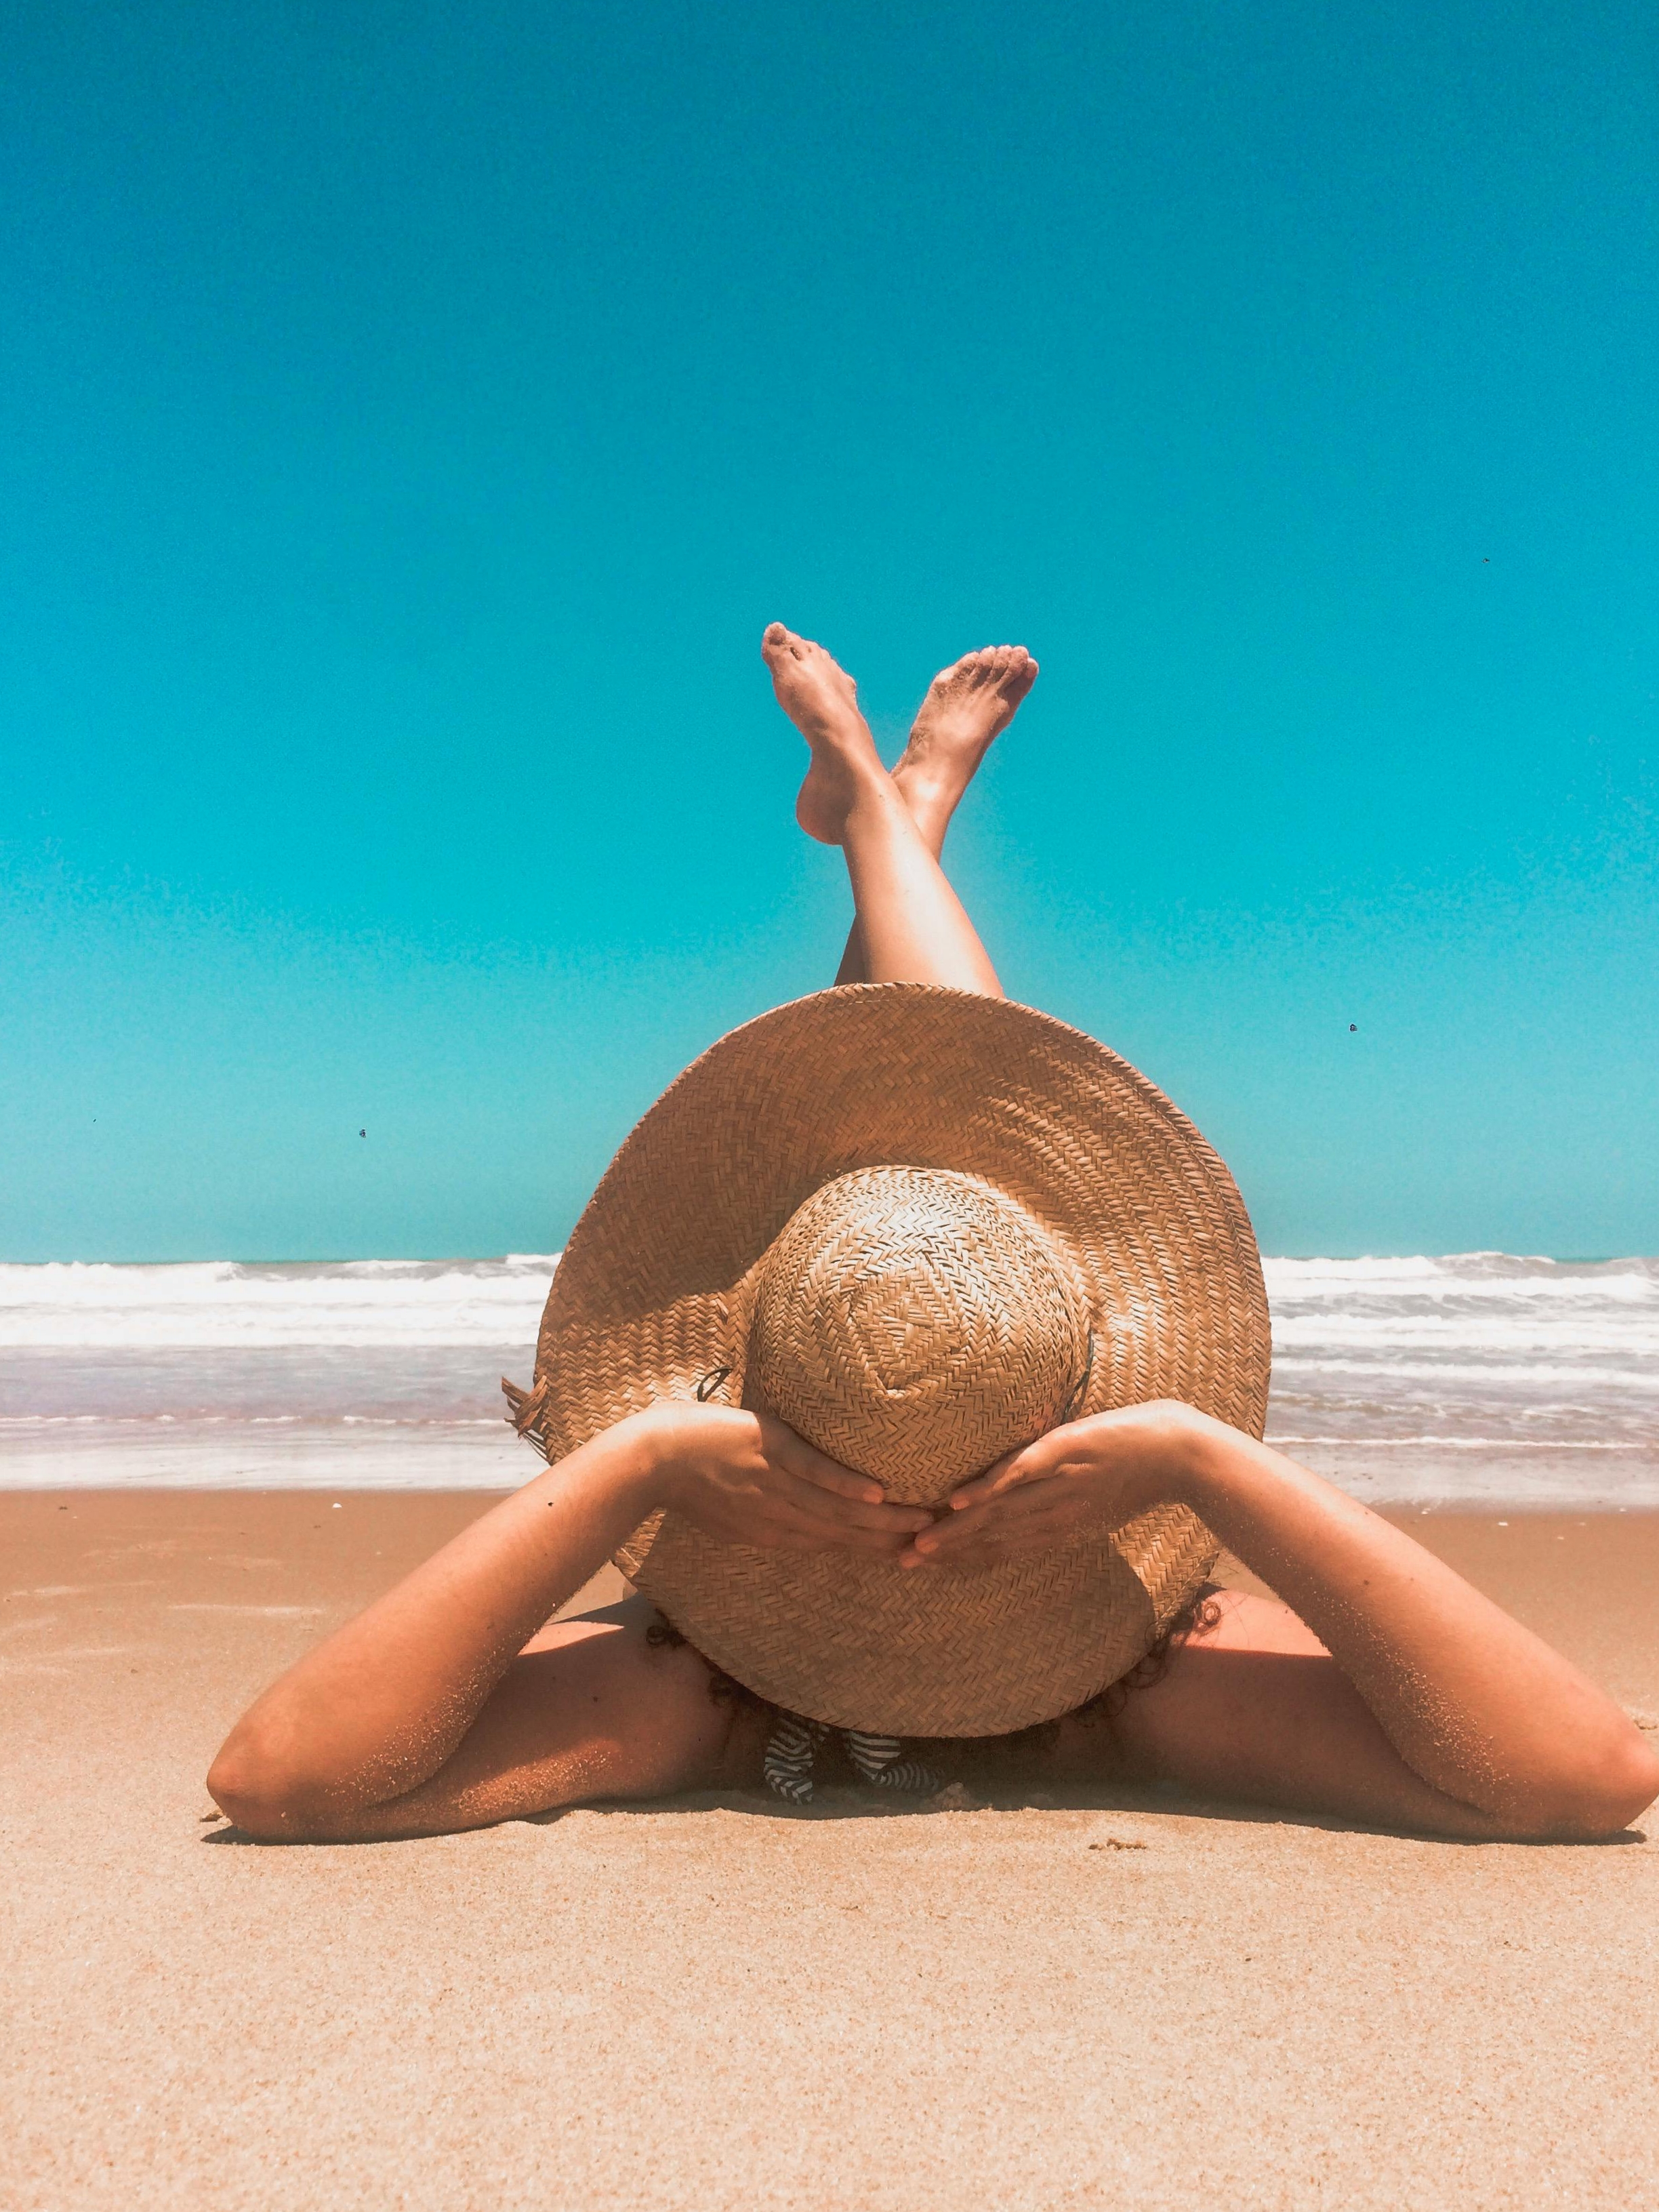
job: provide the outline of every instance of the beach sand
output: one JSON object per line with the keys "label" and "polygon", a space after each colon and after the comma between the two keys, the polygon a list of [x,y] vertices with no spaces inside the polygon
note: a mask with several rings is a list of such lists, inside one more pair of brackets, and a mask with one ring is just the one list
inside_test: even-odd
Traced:
{"label": "beach sand", "polygon": [[[787,2207],[1632,2207],[1659,2190],[1659,1839],[1589,1847],[1450,1844],[1155,1796],[915,1815],[849,1798],[796,1817],[760,1798],[580,1811],[453,1838],[349,1847],[259,1848],[207,1821],[202,1774],[228,1723],[276,1669],[490,1502],[482,1494],[0,1492],[5,2064],[0,2200],[9,2208],[245,2208]],[[1410,1516],[1411,1530],[1581,1662],[1638,1714],[1659,1715],[1659,1516]]]}

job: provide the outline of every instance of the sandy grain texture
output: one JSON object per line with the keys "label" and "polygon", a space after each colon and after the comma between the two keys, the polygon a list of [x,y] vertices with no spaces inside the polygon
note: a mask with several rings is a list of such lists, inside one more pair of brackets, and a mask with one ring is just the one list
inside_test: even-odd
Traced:
{"label": "sandy grain texture", "polygon": [[[806,1820],[749,1801],[581,1812],[457,1838],[343,1848],[260,1849],[201,1823],[203,1771],[228,1719],[275,1668],[489,1501],[454,1496],[43,1492],[0,1495],[5,2067],[0,2203],[23,2209],[491,2207],[872,2208],[1621,2206],[1653,2201],[1659,2181],[1659,1846],[1643,1839],[1595,1849],[1439,1844],[1155,1798],[906,1816],[848,1798]],[[1416,1532],[1600,1674],[1634,1710],[1659,1713],[1659,1517],[1410,1518]]]}

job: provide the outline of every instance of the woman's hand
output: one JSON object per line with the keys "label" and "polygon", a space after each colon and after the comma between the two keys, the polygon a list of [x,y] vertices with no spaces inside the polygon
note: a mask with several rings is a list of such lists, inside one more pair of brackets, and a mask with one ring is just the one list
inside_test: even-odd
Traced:
{"label": "woman's hand", "polygon": [[932,1523],[927,1510],[888,1504],[881,1486],[826,1457],[778,1419],[744,1409],[666,1401],[635,1419],[649,1425],[657,1463],[653,1498],[721,1541],[804,1551],[836,1547],[896,1557],[914,1534]]}
{"label": "woman's hand", "polygon": [[1199,1434],[1214,1425],[1190,1407],[1174,1401],[1160,1401],[1094,1415],[1054,1430],[1007,1456],[951,1496],[949,1514],[919,1534],[900,1559],[906,1569],[939,1563],[974,1567],[1053,1547],[1086,1525],[1109,1531],[1158,1504],[1182,1498]]}

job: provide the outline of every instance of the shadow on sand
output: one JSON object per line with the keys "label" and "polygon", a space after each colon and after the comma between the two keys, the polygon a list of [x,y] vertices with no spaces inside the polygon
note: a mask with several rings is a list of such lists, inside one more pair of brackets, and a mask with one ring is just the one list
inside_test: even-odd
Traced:
{"label": "shadow on sand", "polygon": [[[1170,1787],[1002,1789],[980,1793],[953,1782],[932,1798],[894,1798],[875,1789],[821,1784],[810,1805],[791,1806],[763,1790],[703,1790],[651,1799],[589,1801],[520,1816],[493,1825],[551,1827],[577,1814],[596,1814],[629,1820],[715,1812],[736,1813],[763,1821],[791,1822],[914,1820],[961,1813],[1164,1815],[1245,1826],[1289,1826],[1324,1832],[1395,1838],[1467,1850],[1497,1848],[1585,1849],[1638,1846],[1648,1841],[1646,1832],[1634,1827],[1607,1838],[1571,1840],[1447,1837],[1432,1832],[1340,1819],[1296,1808],[1195,1796]],[[201,1842],[217,1846],[267,1847],[264,1842],[225,1822],[203,1830]],[[430,1838],[364,1838],[365,1844]],[[1120,1839],[1109,1839],[1108,1847],[1127,1848]]]}

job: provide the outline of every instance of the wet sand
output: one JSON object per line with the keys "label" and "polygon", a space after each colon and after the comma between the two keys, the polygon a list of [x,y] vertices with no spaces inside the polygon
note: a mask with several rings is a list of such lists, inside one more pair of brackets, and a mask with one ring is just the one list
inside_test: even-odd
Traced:
{"label": "wet sand", "polygon": [[[1449,1844],[1157,1796],[915,1815],[848,1799],[801,1819],[758,1797],[581,1811],[452,1839],[345,1847],[261,1849],[209,1822],[201,1776],[229,1720],[277,1668],[491,1502],[486,1494],[1,1492],[1,1961],[9,2034],[0,2112],[0,2203],[21,2208],[530,2207],[874,2208],[1631,2206],[1659,2189],[1659,1813],[1623,1844],[1589,1847]],[[1412,1531],[1575,1657],[1650,1723],[1659,1712],[1659,1515],[1410,1514]]]}

